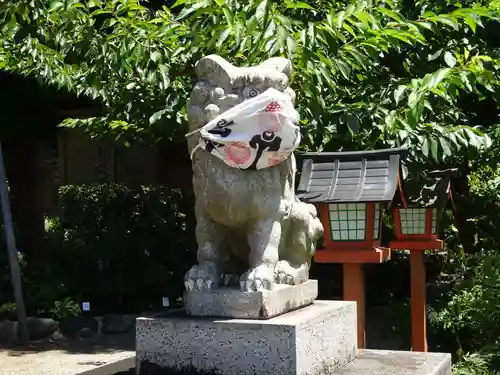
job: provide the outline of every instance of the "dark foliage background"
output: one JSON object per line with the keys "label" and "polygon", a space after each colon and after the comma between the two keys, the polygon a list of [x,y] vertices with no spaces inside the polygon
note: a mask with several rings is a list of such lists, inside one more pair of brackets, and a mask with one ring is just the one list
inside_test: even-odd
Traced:
{"label": "dark foliage background", "polygon": [[[138,312],[160,307],[162,296],[168,296],[173,303],[182,296],[183,284],[182,275],[195,260],[195,245],[193,231],[192,198],[178,190],[157,186],[146,186],[138,188],[129,188],[120,184],[98,184],[85,186],[65,186],[60,189],[60,204],[58,216],[46,220],[47,235],[50,246],[50,261],[36,274],[25,275],[27,307],[31,313],[48,313],[54,306],[54,302],[70,298],[73,302],[91,301],[93,314],[111,312]],[[2,272],[0,305],[12,296],[8,272]],[[6,269],[6,250],[0,251],[0,264]]]}

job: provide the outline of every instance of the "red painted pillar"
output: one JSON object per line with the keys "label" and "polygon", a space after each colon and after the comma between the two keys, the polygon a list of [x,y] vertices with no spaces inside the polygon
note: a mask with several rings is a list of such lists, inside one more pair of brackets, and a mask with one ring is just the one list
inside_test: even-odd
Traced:
{"label": "red painted pillar", "polygon": [[411,305],[412,327],[412,351],[427,352],[426,325],[426,274],[424,260],[424,251],[414,250],[410,252],[411,287]]}
{"label": "red painted pillar", "polygon": [[343,299],[346,301],[355,301],[357,304],[357,326],[358,346],[359,350],[365,348],[365,291],[363,269],[363,264],[357,263],[343,263]]}

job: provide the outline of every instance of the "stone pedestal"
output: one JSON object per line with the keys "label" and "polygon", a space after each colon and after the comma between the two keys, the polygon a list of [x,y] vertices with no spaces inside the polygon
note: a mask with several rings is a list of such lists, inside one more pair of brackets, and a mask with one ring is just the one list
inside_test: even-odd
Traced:
{"label": "stone pedestal", "polygon": [[356,359],[347,365],[336,371],[334,375],[451,375],[451,354],[441,353],[408,352],[404,351],[369,350],[360,350]]}
{"label": "stone pedestal", "polygon": [[311,304],[317,298],[318,292],[318,284],[317,280],[310,280],[298,285],[276,285],[274,289],[270,291],[266,290],[243,293],[237,288],[224,287],[210,291],[189,291],[185,292],[184,301],[185,310],[188,315],[197,316],[223,317],[232,318],[255,319],[268,319]]}
{"label": "stone pedestal", "polygon": [[136,346],[138,369],[143,361],[164,367],[179,368],[193,367],[198,370],[212,371],[221,375],[268,375],[272,374],[301,375],[329,374],[350,362],[355,358],[357,350],[356,319],[356,307],[354,302],[330,301],[316,301],[308,306],[267,320],[249,319],[220,319],[186,316],[183,310],[174,311],[150,318],[138,318],[136,326]]}

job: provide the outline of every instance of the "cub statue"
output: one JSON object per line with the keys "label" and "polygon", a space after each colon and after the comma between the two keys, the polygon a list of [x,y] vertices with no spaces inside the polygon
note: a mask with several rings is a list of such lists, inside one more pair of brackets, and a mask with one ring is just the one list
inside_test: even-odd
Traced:
{"label": "cub statue", "polygon": [[187,103],[189,131],[186,135],[192,162],[196,220],[197,262],[185,275],[186,291],[205,291],[225,286],[237,286],[244,292],[271,290],[278,284],[296,285],[308,281],[310,264],[318,241],[324,233],[315,206],[299,201],[294,192],[296,167],[293,151],[300,141],[297,113],[294,108],[295,92],[288,86],[291,75],[291,62],[284,58],[271,58],[256,66],[238,68],[216,54],[199,59],[195,67],[198,80]]}

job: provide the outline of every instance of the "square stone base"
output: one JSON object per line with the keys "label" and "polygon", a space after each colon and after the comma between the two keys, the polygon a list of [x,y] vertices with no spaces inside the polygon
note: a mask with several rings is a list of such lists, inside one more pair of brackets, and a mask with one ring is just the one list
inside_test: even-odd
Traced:
{"label": "square stone base", "polygon": [[162,315],[150,318],[138,318],[136,326],[136,344],[137,368],[143,362],[148,362],[159,366],[179,369],[193,367],[197,370],[211,371],[221,375],[268,375],[272,374],[301,375],[315,375],[331,373],[355,359],[357,350],[356,319],[356,307],[354,302],[332,301],[315,301],[312,305],[266,320],[234,319],[218,319],[186,316],[182,310],[173,311]]}
{"label": "square stone base", "polygon": [[276,285],[274,289],[270,291],[265,290],[254,292],[242,292],[236,288],[224,287],[208,291],[186,291],[184,297],[184,307],[187,314],[193,316],[202,316],[236,318],[261,319],[267,319],[309,305],[317,298],[318,292],[318,284],[317,280],[309,280],[301,284],[295,285]]}

